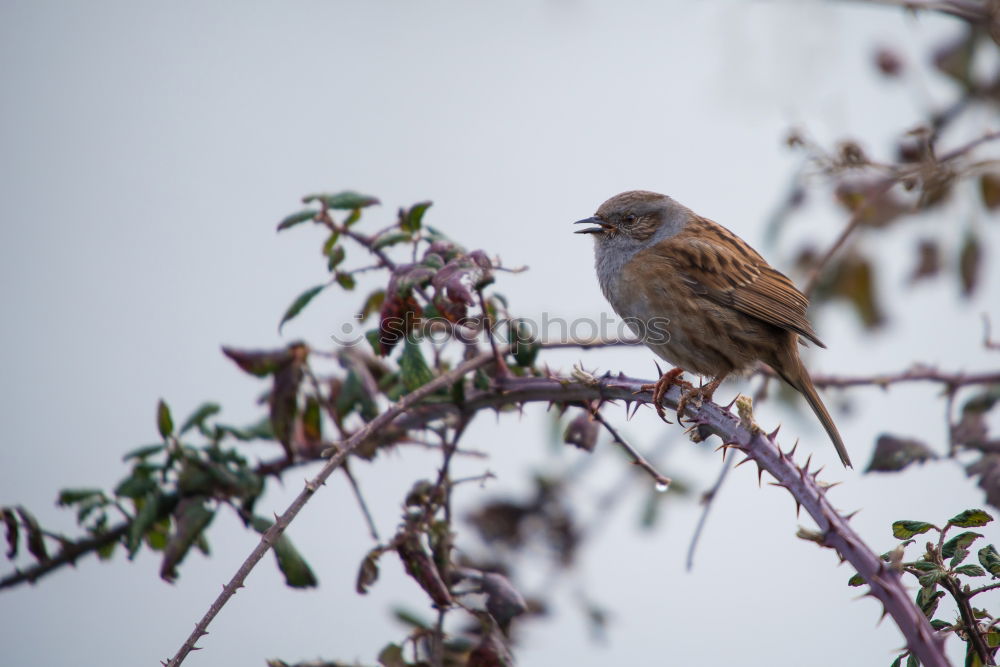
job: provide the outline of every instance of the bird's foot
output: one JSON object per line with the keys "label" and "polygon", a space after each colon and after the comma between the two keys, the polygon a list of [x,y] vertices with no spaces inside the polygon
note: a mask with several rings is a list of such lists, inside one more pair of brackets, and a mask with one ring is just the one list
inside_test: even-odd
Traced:
{"label": "bird's foot", "polygon": [[639,391],[653,391],[652,402],[659,417],[665,422],[670,423],[666,416],[665,411],[662,405],[662,401],[665,394],[672,385],[676,385],[685,389],[689,392],[694,391],[693,384],[679,378],[685,372],[680,368],[674,368],[663,374],[659,380],[653,384],[645,384],[640,387]]}
{"label": "bird's foot", "polygon": [[706,400],[710,401],[713,397],[716,390],[723,380],[723,375],[715,379],[706,385],[695,388],[689,384],[687,390],[683,392],[678,402],[677,413],[678,422],[682,423],[681,416],[690,401],[695,400],[700,404]]}

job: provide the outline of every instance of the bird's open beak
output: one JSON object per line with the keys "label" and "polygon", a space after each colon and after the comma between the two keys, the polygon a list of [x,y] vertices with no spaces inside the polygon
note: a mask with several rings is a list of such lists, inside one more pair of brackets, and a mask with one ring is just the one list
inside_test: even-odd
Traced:
{"label": "bird's open beak", "polygon": [[586,224],[597,225],[574,231],[578,234],[602,234],[613,228],[613,225],[596,217],[592,217],[576,221],[574,224]]}

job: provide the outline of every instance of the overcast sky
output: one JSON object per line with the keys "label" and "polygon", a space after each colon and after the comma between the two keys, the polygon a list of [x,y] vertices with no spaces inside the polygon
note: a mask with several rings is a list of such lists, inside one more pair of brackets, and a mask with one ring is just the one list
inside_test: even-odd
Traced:
{"label": "overcast sky", "polygon": [[[949,91],[930,78],[886,86],[871,70],[874,46],[891,44],[912,61],[955,23],[856,3],[667,2],[366,2],[234,3],[34,2],[0,2],[0,346],[5,356],[0,382],[0,505],[24,503],[47,525],[71,530],[72,516],[53,507],[58,488],[112,485],[126,472],[120,454],[156,439],[153,410],[162,396],[183,416],[207,398],[223,402],[225,419],[238,424],[259,418],[254,402],[263,388],[222,357],[219,344],[267,348],[301,337],[321,346],[357,305],[326,294],[279,336],[275,323],[294,296],[323,278],[317,235],[306,229],[276,237],[273,227],[309,191],[352,188],[380,196],[384,205],[365,214],[372,228],[392,221],[396,207],[432,198],[427,220],[460,241],[532,270],[503,277],[497,286],[525,316],[594,317],[607,310],[593,275],[591,244],[568,225],[620,190],[660,190],[735,230],[786,270],[792,243],[765,248],[763,229],[800,159],[781,143],[789,126],[801,126],[824,143],[850,136],[889,158],[892,136],[947,100]],[[743,467],[732,475],[714,508],[693,573],[683,571],[684,554],[698,513],[694,502],[671,503],[665,523],[653,534],[636,530],[642,489],[625,499],[587,548],[576,571],[557,578],[554,616],[526,627],[517,651],[521,665],[688,664],[797,665],[888,664],[903,639],[871,600],[858,600],[834,554],[797,539],[793,501]],[[158,560],[145,551],[133,563],[85,561],[32,587],[0,594],[0,645],[10,665],[151,665],[173,653],[257,539],[227,516],[212,527],[213,557],[190,556],[174,586],[157,579]],[[260,665],[267,657],[373,661],[381,645],[404,636],[389,610],[400,603],[423,612],[426,599],[388,558],[373,594],[360,599],[352,590],[356,566],[371,544],[342,478],[318,495],[289,532],[322,581],[314,592],[290,591],[268,557],[217,620],[190,665]],[[860,331],[847,309],[824,309],[815,324],[830,350],[811,353],[807,362],[818,372],[868,373],[901,370],[917,359],[952,371],[998,364],[980,349],[982,311],[999,323],[997,262],[991,262],[979,297],[957,305],[955,284],[943,281],[891,299],[893,325],[876,335]],[[901,517],[940,521],[983,500],[955,463],[940,463],[891,478],[838,469],[832,448],[811,416],[789,414],[772,405],[757,410],[760,424],[784,422],[783,437],[799,437],[842,485],[833,498],[843,510],[863,509],[854,524],[878,552],[894,545],[888,525]],[[877,434],[888,431],[944,443],[943,404],[929,386],[830,396],[830,406],[851,402],[852,414],[837,417],[854,460],[863,468]],[[468,445],[490,451],[497,482],[458,494],[466,508],[507,489],[524,489],[526,471],[572,466],[581,453],[548,451],[545,416],[530,410],[524,419],[483,417],[467,435]],[[666,471],[705,488],[720,462],[644,411],[624,431],[648,452],[666,438]],[[392,530],[415,465],[434,471],[434,459],[400,455],[355,469],[384,533]],[[652,354],[637,349],[561,353],[557,362],[651,377]],[[880,241],[890,295],[903,283],[914,237],[897,232]],[[581,518],[625,470],[619,456],[607,454],[579,492]],[[611,611],[606,642],[592,642],[576,603],[580,592]],[[818,208],[795,228],[802,234],[831,239],[845,219],[837,210]],[[261,515],[282,510],[300,483],[294,473],[257,505]],[[549,572],[542,560],[519,581],[528,594],[545,587]],[[971,132],[996,126],[995,117],[972,117]],[[997,248],[997,224],[979,224]],[[740,387],[725,384],[718,397],[730,399]],[[951,211],[963,225],[974,212]]]}

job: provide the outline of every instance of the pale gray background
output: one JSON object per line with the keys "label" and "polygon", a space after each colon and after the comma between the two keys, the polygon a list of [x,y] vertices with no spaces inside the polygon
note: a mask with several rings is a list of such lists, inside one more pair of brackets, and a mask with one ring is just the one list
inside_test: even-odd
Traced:
{"label": "pale gray background", "polygon": [[[851,135],[887,156],[892,132],[920,118],[925,107],[949,99],[949,90],[933,79],[885,86],[870,69],[871,53],[878,42],[897,45],[907,57],[920,58],[932,40],[957,29],[953,21],[856,4],[724,2],[371,2],[251,3],[5,2],[0,5],[0,297],[4,370],[0,380],[0,504],[24,502],[48,525],[71,528],[71,516],[52,507],[60,487],[114,483],[125,470],[118,460],[126,449],[155,440],[154,407],[165,396],[180,419],[204,399],[219,399],[236,424],[258,416],[252,402],[263,388],[219,355],[218,345],[271,346],[299,336],[320,343],[353,311],[354,303],[328,294],[278,337],[276,320],[296,293],[322,279],[317,234],[301,230],[276,238],[273,225],[309,190],[353,188],[379,195],[386,205],[367,214],[370,226],[389,222],[396,207],[431,197],[428,221],[531,272],[502,278],[501,288],[522,315],[593,316],[606,309],[592,274],[590,241],[570,234],[570,225],[617,191],[639,187],[661,190],[731,227],[770,256],[787,258],[796,234],[833,238],[845,216],[819,207],[777,248],[763,248],[763,226],[799,158],[781,146],[785,129],[797,123],[824,142]],[[685,664],[801,665],[886,664],[902,641],[891,622],[876,628],[880,609],[844,585],[851,572],[830,553],[797,539],[792,501],[744,468],[733,474],[714,511],[693,574],[682,563],[698,508],[686,501],[671,506],[664,529],[640,535],[635,526],[641,492],[625,500],[584,554],[577,573],[557,578],[556,616],[528,627],[518,651],[522,665]],[[84,561],[36,585],[0,595],[0,645],[8,665],[152,665],[171,654],[256,540],[225,515],[217,521],[211,560],[193,554],[173,587],[157,579],[158,560],[145,552],[133,564]],[[403,634],[388,609],[399,602],[422,610],[425,599],[390,557],[371,596],[353,594],[354,570],[370,543],[341,477],[312,502],[290,531],[323,582],[315,592],[288,591],[269,557],[217,620],[191,665],[260,665],[266,657],[359,659],[370,664],[382,644]],[[828,308],[815,324],[831,350],[809,356],[815,370],[866,373],[898,370],[917,359],[954,370],[998,363],[980,348],[980,312],[996,309],[997,262],[992,261],[980,296],[956,307],[954,282],[940,282],[892,301],[893,325],[875,337],[859,331],[847,309]],[[895,477],[867,477],[837,468],[832,449],[812,418],[766,406],[757,411],[763,425],[785,421],[784,437],[798,436],[844,485],[833,496],[844,510],[863,508],[855,523],[876,550],[892,546],[888,525],[897,518],[940,519],[983,500],[954,463],[932,465]],[[940,448],[944,432],[935,387],[851,392],[853,415],[839,420],[855,462],[866,463],[875,435],[886,430],[923,436]],[[459,495],[468,506],[500,489],[517,488],[527,470],[572,465],[578,452],[545,453],[545,418],[532,410],[524,420],[478,421],[467,442],[493,452],[498,482]],[[414,465],[433,472],[432,459],[402,455],[356,469],[384,532],[391,531]],[[645,412],[624,430],[646,450],[669,434],[668,472],[707,484],[719,463]],[[560,361],[651,376],[651,354],[637,349],[562,354]],[[898,229],[879,242],[891,289],[903,284],[913,236]],[[613,610],[606,643],[591,643],[574,601],[579,590]],[[581,518],[622,472],[620,458],[609,454],[579,494]],[[997,225],[962,203],[931,224],[978,224],[996,247]],[[300,483],[291,473],[285,491],[269,494],[258,506],[263,514],[283,508]],[[542,562],[523,576],[527,593],[546,584],[549,570]],[[997,124],[984,115],[965,126],[972,134]]]}

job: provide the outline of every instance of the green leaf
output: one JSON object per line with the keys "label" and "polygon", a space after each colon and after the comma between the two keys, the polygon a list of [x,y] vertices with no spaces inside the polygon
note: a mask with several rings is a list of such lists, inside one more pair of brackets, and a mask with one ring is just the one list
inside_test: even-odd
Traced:
{"label": "green leaf", "polygon": [[172,435],[174,426],[170,410],[168,406],[163,399],[160,399],[157,410],[157,424],[160,435],[165,439]]}
{"label": "green leaf", "polygon": [[967,297],[971,296],[978,286],[980,277],[983,253],[981,249],[981,243],[977,235],[970,231],[966,236],[959,255],[959,275],[963,296]]}
{"label": "green leaf", "polygon": [[338,272],[335,277],[336,282],[344,289],[348,291],[353,290],[356,285],[356,281],[353,275],[349,273]]}
{"label": "green leaf", "polygon": [[969,553],[969,547],[974,540],[983,536],[980,534],[966,531],[945,543],[942,547],[942,556],[946,558],[951,558],[949,565],[952,569],[965,560]]}
{"label": "green leaf", "polygon": [[401,607],[398,607],[393,610],[393,615],[400,621],[405,624],[415,628],[428,630],[433,626],[430,622],[421,617],[418,613]]}
{"label": "green leaf", "polygon": [[286,322],[294,318],[308,305],[310,301],[322,291],[326,286],[324,283],[310,288],[298,296],[285,312],[279,324],[279,333]]}
{"label": "green leaf", "polygon": [[394,643],[390,643],[381,650],[378,656],[378,662],[381,667],[409,667],[409,663],[405,660],[402,647]]}
{"label": "green leaf", "polygon": [[361,211],[358,207],[350,211],[350,214],[344,219],[344,226],[349,227],[353,225],[359,221],[361,217]]}
{"label": "green leaf", "polygon": [[958,527],[977,527],[986,525],[993,520],[993,517],[982,509],[971,509],[962,512],[950,519],[948,523]]}
{"label": "green leaf", "polygon": [[381,204],[378,198],[353,191],[343,191],[336,193],[324,193],[312,194],[302,198],[303,203],[307,204],[316,201],[322,203],[327,209],[342,210],[348,210],[359,209],[374,205]]}
{"label": "green leaf", "polygon": [[340,237],[340,231],[333,231],[324,243],[322,250],[322,254],[327,257],[336,245]]}
{"label": "green leaf", "polygon": [[372,249],[379,249],[395,245],[402,242],[406,242],[411,240],[411,234],[407,232],[389,232],[378,237],[372,245]]}
{"label": "green leaf", "polygon": [[177,567],[184,559],[191,547],[215,516],[215,512],[211,510],[205,505],[204,498],[198,497],[188,497],[181,500],[173,512],[175,528],[166,545],[160,571],[161,578],[172,583],[178,576]]}
{"label": "green leaf", "polygon": [[89,488],[70,488],[61,490],[57,502],[58,506],[68,506],[93,497],[103,497],[103,492],[101,489]]}
{"label": "green leaf", "polygon": [[855,573],[848,581],[848,585],[852,587],[856,587],[864,585],[866,582],[864,578],[859,574]]}
{"label": "green leaf", "polygon": [[158,519],[161,507],[160,497],[158,493],[153,492],[146,495],[140,499],[136,499],[138,510],[129,528],[127,544],[130,559],[134,558],[142,542],[142,538]]}
{"label": "green leaf", "polygon": [[908,655],[906,662],[906,667],[920,667],[919,662],[915,655],[911,654]]}
{"label": "green leaf", "polygon": [[892,526],[893,535],[898,539],[907,539],[919,534],[925,533],[932,529],[937,529],[932,524],[924,522],[901,520],[893,523]]}
{"label": "green leaf", "polygon": [[132,475],[124,479],[114,490],[114,494],[119,497],[138,499],[158,489],[158,487],[155,481],[151,479],[148,473],[143,471],[135,471]]}
{"label": "green leaf", "polygon": [[407,337],[399,362],[402,383],[408,393],[432,380],[434,376],[424,357],[419,344]]}
{"label": "green leaf", "polygon": [[123,461],[127,461],[131,459],[143,459],[148,456],[159,453],[165,449],[166,445],[162,443],[155,443],[157,444],[146,445],[132,450],[123,456]]}
{"label": "green leaf", "polygon": [[936,584],[946,577],[947,573],[941,570],[933,570],[924,575],[919,577],[918,580],[921,586],[926,587],[930,587]]}
{"label": "green leaf", "polygon": [[369,318],[372,314],[378,312],[385,300],[386,294],[384,289],[379,289],[369,294],[358,315],[359,322],[363,322]]}
{"label": "green leaf", "polygon": [[179,434],[183,434],[195,426],[201,427],[206,419],[217,414],[221,411],[221,406],[213,402],[206,402],[197,408],[185,421],[181,427]]}
{"label": "green leaf", "polygon": [[339,245],[335,245],[327,255],[328,257],[328,270],[332,272],[338,265],[342,263],[346,256],[346,252],[343,246]]}
{"label": "green leaf", "polygon": [[976,577],[985,576],[986,573],[984,569],[977,565],[971,564],[967,564],[954,568],[954,572],[971,577]]}
{"label": "green leaf", "polygon": [[934,629],[939,631],[948,628],[952,627],[952,624],[942,620],[938,619],[933,619],[929,621],[931,625]]}
{"label": "green leaf", "polygon": [[920,589],[915,600],[917,605],[928,619],[933,616],[938,606],[940,599],[945,595],[944,591],[938,590],[935,584],[931,584]]}
{"label": "green leaf", "polygon": [[424,201],[413,205],[412,207],[405,211],[401,210],[400,215],[400,226],[404,231],[413,232],[420,230],[423,217],[428,208],[432,205],[432,201]]}
{"label": "green leaf", "polygon": [[991,544],[979,550],[978,555],[979,560],[982,565],[992,576],[1000,578],[1000,555],[994,545]]}
{"label": "green leaf", "polygon": [[282,231],[307,221],[314,219],[318,212],[317,210],[311,209],[305,209],[287,216],[278,224],[277,231]]}
{"label": "green leaf", "polygon": [[[279,569],[283,573],[287,586],[294,588],[308,588],[318,586],[318,581],[308,564],[299,553],[287,536],[283,533],[274,543],[273,548]],[[257,532],[263,534],[273,525],[272,521],[262,517],[254,516],[251,524]]]}

